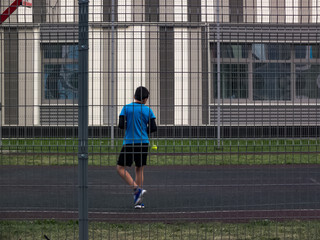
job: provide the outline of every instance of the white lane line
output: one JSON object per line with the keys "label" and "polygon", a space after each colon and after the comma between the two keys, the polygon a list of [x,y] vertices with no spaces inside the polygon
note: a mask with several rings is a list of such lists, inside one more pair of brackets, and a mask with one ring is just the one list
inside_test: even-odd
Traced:
{"label": "white lane line", "polygon": [[319,185],[320,185],[320,182],[319,182],[313,178],[310,178],[310,179],[314,184]]}

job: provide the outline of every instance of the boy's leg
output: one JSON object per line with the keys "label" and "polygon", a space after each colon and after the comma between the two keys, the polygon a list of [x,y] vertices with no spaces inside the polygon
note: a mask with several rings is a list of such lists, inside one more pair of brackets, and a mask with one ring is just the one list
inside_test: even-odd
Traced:
{"label": "boy's leg", "polygon": [[146,192],[145,188],[144,190],[143,188],[143,184],[144,176],[143,172],[144,168],[143,166],[139,167],[136,167],[135,170],[135,181],[138,186],[139,186],[141,194],[140,192],[140,194],[139,199],[135,205],[136,210],[137,209],[141,209],[145,208],[144,204],[142,203],[143,197],[143,196]]}
{"label": "boy's leg", "polygon": [[123,145],[121,152],[118,159],[117,166],[117,171],[118,173],[124,181],[134,189],[138,187],[138,186],[132,178],[129,172],[127,171],[125,166],[131,166],[133,161],[133,150],[132,146],[128,145]]}
{"label": "boy's leg", "polygon": [[144,176],[144,167],[147,163],[148,149],[148,144],[143,144],[135,147],[134,152],[135,150],[134,162],[135,160],[135,181],[140,188],[143,188]]}
{"label": "boy's leg", "polygon": [[134,181],[129,173],[125,168],[124,166],[117,165],[117,171],[118,173],[124,181],[134,189],[136,189],[139,185]]}
{"label": "boy's leg", "polygon": [[135,170],[135,181],[137,185],[141,188],[143,188],[144,174],[143,169],[144,171],[144,166],[140,166],[142,167],[136,167]]}
{"label": "boy's leg", "polygon": [[142,203],[144,194],[147,192],[143,187],[144,179],[144,167],[146,164],[148,149],[148,145],[144,145],[142,146],[136,147],[135,152],[135,159],[134,157],[136,167],[135,168],[135,180],[136,184],[140,187],[141,194],[140,194],[138,203],[136,205],[135,203],[135,208],[138,209],[145,208],[144,204]]}
{"label": "boy's leg", "polygon": [[145,190],[140,189],[138,185],[132,178],[128,171],[127,172],[124,166],[117,165],[117,171],[121,177],[125,180],[125,182],[133,188],[134,192],[134,202],[135,206],[140,205],[141,205],[141,203],[142,197],[145,192]]}

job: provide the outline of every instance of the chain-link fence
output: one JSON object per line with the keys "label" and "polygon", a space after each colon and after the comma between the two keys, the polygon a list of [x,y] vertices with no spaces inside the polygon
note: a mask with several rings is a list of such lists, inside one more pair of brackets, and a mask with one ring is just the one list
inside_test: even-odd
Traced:
{"label": "chain-link fence", "polygon": [[[120,239],[318,239],[320,234],[319,122],[320,90],[320,0],[201,0],[97,0],[93,1],[41,0],[1,0],[0,5],[0,152],[0,239],[87,239]],[[140,115],[130,122],[130,109],[148,116],[138,127],[142,134],[139,139],[139,158],[147,158],[145,167],[122,167],[120,160],[125,155],[124,166],[133,154],[131,149],[123,156],[124,146],[136,143],[130,132],[141,119]],[[134,93],[139,86],[145,86],[150,93],[146,103]],[[143,196],[143,202],[132,199],[138,187],[148,192]],[[158,131],[150,133],[155,122]]]}

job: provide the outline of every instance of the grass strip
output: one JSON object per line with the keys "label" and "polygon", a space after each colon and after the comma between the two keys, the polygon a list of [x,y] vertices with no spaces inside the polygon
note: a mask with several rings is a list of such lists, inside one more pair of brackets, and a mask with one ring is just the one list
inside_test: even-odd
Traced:
{"label": "grass strip", "polygon": [[[163,223],[145,223],[141,224],[121,223],[89,222],[89,239],[119,240],[132,239],[150,240],[151,239],[163,240],[168,239],[201,239],[212,240],[216,239],[243,240],[280,240],[285,239],[298,240],[312,240],[319,239],[320,233],[320,221],[290,221],[280,222],[264,220],[265,221],[253,221],[246,223],[223,223],[219,222],[205,223],[173,223],[169,224]],[[58,239],[78,239],[78,225],[77,221],[36,220],[34,221],[0,221],[0,240],[19,239],[24,240],[39,239],[46,239],[44,236],[51,240]]]}
{"label": "grass strip", "polygon": [[[222,140],[219,148],[216,140],[202,139],[152,139],[150,145],[156,144],[159,148],[153,151],[150,147],[149,165],[222,165],[247,164],[251,165],[260,164],[318,164],[320,153],[320,140],[314,139],[271,139],[249,140],[237,139],[239,140]],[[0,165],[76,165],[78,161],[77,157],[78,149],[78,139],[7,139],[2,142],[0,161]],[[91,139],[88,144],[89,160],[89,165],[100,166],[115,166],[122,145],[122,140],[117,139],[111,147],[111,139]]]}

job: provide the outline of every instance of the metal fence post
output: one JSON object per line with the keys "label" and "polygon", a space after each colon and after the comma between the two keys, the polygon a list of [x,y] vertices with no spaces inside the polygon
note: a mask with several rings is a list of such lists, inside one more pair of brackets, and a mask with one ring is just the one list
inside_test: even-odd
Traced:
{"label": "metal fence post", "polygon": [[78,138],[79,142],[78,149],[78,173],[79,193],[78,197],[79,211],[79,240],[88,240],[88,198],[87,194],[88,182],[88,0],[79,0],[79,77],[78,79],[79,93],[78,132]]}
{"label": "metal fence post", "polygon": [[114,144],[114,122],[115,115],[114,110],[115,112],[114,101],[114,30],[115,12],[114,14],[115,8],[115,2],[116,1],[112,0],[111,23],[112,21],[112,31],[111,52],[111,146],[113,150]]}
{"label": "metal fence post", "polygon": [[220,21],[219,17],[220,11],[219,7],[220,9],[219,1],[221,0],[217,0],[217,44],[217,144],[218,148],[220,148],[221,132],[220,133],[221,129],[221,85],[220,66],[221,68],[220,61]]}

